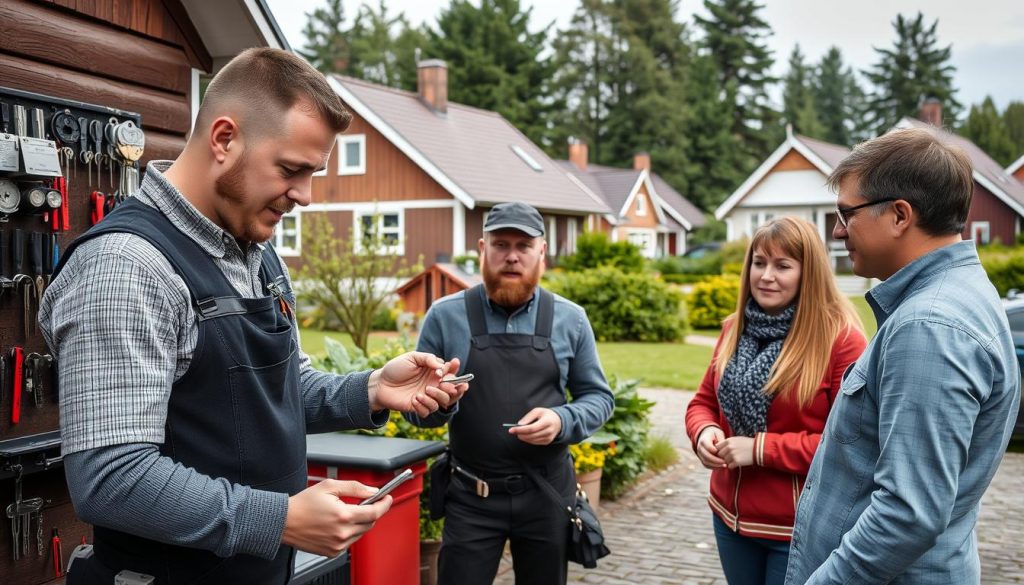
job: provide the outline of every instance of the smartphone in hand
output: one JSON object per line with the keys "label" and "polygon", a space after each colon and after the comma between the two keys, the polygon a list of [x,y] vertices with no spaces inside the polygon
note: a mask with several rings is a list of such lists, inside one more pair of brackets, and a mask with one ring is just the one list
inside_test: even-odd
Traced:
{"label": "smartphone in hand", "polygon": [[375,503],[388,494],[400,485],[413,477],[413,473],[411,469],[405,469],[404,471],[380,488],[378,492],[371,496],[361,501],[359,505],[367,505]]}
{"label": "smartphone in hand", "polygon": [[456,384],[473,381],[474,377],[474,373],[467,373],[460,376],[456,376],[451,378],[442,379],[441,382]]}

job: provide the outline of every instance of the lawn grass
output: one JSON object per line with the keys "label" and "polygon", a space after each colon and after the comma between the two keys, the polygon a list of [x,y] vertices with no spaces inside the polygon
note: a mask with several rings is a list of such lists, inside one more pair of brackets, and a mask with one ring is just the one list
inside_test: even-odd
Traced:
{"label": "lawn grass", "polygon": [[[711,358],[712,347],[672,343],[608,342],[598,344],[598,352],[607,375],[614,375],[620,379],[640,379],[642,386],[679,388],[693,390],[697,388]],[[302,348],[307,354],[315,356],[324,354],[324,339],[329,336],[349,347],[353,347],[349,335],[339,332],[327,332],[310,329],[300,329]],[[374,332],[369,339],[369,350],[373,352],[380,349],[387,339],[397,334],[384,332]]]}
{"label": "lawn grass", "polygon": [[696,390],[712,357],[713,347],[676,343],[604,342],[598,344],[598,351],[605,373],[621,379],[641,379],[641,386],[650,387],[666,387]]}

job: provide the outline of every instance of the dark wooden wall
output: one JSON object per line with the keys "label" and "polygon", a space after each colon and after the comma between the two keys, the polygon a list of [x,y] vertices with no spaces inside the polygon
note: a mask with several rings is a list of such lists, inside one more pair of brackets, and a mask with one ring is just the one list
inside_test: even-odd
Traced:
{"label": "dark wooden wall", "polygon": [[[146,147],[143,161],[175,158],[184,145],[191,121],[190,102],[192,67],[209,73],[213,62],[178,0],[64,0],[50,1],[0,0],[0,86],[139,113],[146,136]],[[67,493],[62,468],[25,476],[23,497],[44,497],[47,501],[43,511],[44,555],[37,555],[34,531],[29,557],[12,561],[10,523],[0,514],[4,536],[0,538],[0,582],[4,585],[32,585],[54,581],[49,539],[52,527],[60,528],[65,558],[91,528],[77,521]],[[36,410],[27,394],[23,399],[21,423],[12,426],[10,391],[0,400],[0,440],[57,430],[59,424],[57,403],[48,397],[44,407]],[[28,351],[47,352],[43,339],[37,332],[25,340],[22,330],[21,296],[6,295],[0,301],[0,352],[18,343]],[[86,168],[80,163],[69,181],[70,230],[58,234],[61,250],[89,227],[88,204],[90,190],[98,188],[87,184]],[[16,215],[0,226],[0,230],[46,230],[37,217]],[[13,479],[0,480],[0,509],[14,500]],[[108,190],[105,169],[103,191]]]}
{"label": "dark wooden wall", "polygon": [[1011,245],[1016,241],[1016,225],[1019,217],[1016,212],[982,186],[975,182],[973,191],[972,200],[965,229],[962,235],[966,239],[972,239],[971,224],[976,221],[987,221],[990,225],[990,238],[993,243],[997,237],[1002,244]]}

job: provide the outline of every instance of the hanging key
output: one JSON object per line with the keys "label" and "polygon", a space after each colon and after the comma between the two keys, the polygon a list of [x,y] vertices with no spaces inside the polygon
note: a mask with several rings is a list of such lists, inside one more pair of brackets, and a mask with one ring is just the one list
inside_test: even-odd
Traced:
{"label": "hanging key", "polygon": [[41,509],[36,513],[37,529],[36,535],[37,541],[37,556],[41,558],[44,554],[45,548],[43,540],[43,515]]}

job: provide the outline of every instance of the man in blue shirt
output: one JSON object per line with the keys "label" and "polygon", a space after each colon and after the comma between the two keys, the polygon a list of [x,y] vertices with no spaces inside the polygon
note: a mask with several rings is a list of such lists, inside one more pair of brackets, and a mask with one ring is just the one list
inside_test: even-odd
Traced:
{"label": "man in blue shirt", "polygon": [[[518,585],[561,585],[567,581],[566,540],[568,514],[531,480],[524,467],[531,466],[569,502],[577,484],[567,446],[587,438],[610,417],[615,403],[598,359],[593,332],[583,308],[538,287],[546,253],[543,219],[536,209],[520,202],[495,205],[486,219],[479,245],[483,285],[437,300],[426,314],[417,349],[460,360],[463,372],[474,373],[473,388],[456,405],[421,420],[410,414],[406,417],[423,426],[439,426],[450,420],[452,480],[446,494],[443,542],[439,560],[439,582],[443,585],[492,584],[505,543],[510,539],[516,580]],[[568,386],[573,402],[566,404],[565,390]]]}
{"label": "man in blue shirt", "polygon": [[973,192],[972,168],[966,155],[924,128],[895,131],[860,145],[835,169],[828,182],[838,190],[837,221],[832,235],[845,242],[856,274],[885,281],[866,294],[878,323],[878,331],[860,359],[847,370],[800,499],[792,541],[786,584],[841,583],[960,584],[981,583],[975,528],[981,498],[997,469],[1009,439],[1020,396],[1020,378],[1008,324],[996,292],[979,261],[973,242],[961,240]]}

